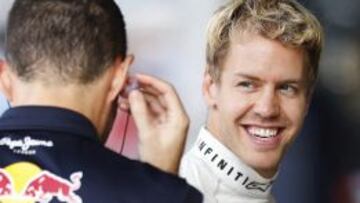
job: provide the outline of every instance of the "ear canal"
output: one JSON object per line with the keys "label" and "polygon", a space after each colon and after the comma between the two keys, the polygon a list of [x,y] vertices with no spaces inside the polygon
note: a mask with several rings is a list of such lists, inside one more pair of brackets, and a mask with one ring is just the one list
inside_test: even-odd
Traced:
{"label": "ear canal", "polygon": [[215,102],[211,107],[214,109],[217,109],[217,106]]}
{"label": "ear canal", "polygon": [[217,85],[210,75],[206,75],[205,81],[208,97],[208,103],[209,107],[213,109],[217,109],[217,104],[216,100],[218,91],[217,89]]}
{"label": "ear canal", "polygon": [[213,83],[210,87],[210,92],[212,99],[213,97],[213,101],[211,107],[211,108],[216,109],[217,109],[217,104],[215,98],[214,100],[216,93],[217,89],[216,91],[216,85]]}

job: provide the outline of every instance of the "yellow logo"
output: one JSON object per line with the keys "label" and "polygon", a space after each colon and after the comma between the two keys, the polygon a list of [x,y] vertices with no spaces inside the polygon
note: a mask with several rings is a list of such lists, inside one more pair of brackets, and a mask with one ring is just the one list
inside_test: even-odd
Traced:
{"label": "yellow logo", "polygon": [[37,202],[46,203],[55,198],[62,202],[73,203],[82,203],[82,200],[74,191],[78,190],[81,186],[82,171],[71,174],[70,181],[62,178],[48,171],[42,169],[33,163],[25,162],[19,162],[6,167],[4,169],[0,169],[0,203],[33,203]]}

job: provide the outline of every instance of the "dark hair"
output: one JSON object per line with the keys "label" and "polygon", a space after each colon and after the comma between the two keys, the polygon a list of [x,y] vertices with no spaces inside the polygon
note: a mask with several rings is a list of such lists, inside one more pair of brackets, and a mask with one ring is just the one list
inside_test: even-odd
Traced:
{"label": "dark hair", "polygon": [[16,0],[9,14],[6,37],[6,58],[14,72],[24,81],[31,81],[36,79],[44,80],[48,82],[54,82],[87,84],[93,81],[104,73],[107,68],[113,63],[116,57],[125,58],[127,46],[125,24],[121,11],[113,0]]}

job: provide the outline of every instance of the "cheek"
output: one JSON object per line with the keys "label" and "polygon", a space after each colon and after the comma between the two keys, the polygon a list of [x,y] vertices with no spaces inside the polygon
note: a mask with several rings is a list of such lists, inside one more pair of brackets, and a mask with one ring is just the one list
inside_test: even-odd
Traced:
{"label": "cheek", "polygon": [[307,112],[307,105],[305,101],[306,100],[302,98],[300,99],[296,99],[285,102],[283,102],[282,107],[284,113],[287,118],[291,123],[294,127],[299,128],[303,125],[302,124]]}
{"label": "cheek", "polygon": [[251,107],[251,100],[249,97],[245,97],[242,95],[238,95],[240,94],[232,93],[234,94],[229,94],[223,97],[219,101],[218,109],[220,113],[221,112],[223,119],[228,119],[233,120],[238,119],[244,116],[248,111]]}

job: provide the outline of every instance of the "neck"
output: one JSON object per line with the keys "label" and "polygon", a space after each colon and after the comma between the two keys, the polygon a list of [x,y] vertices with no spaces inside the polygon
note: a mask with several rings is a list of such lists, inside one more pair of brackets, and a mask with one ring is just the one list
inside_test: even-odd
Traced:
{"label": "neck", "polygon": [[52,106],[65,108],[70,109],[77,112],[82,114],[90,120],[95,126],[99,132],[101,128],[101,121],[105,99],[100,99],[105,97],[98,90],[97,86],[93,85],[87,85],[89,86],[81,85],[48,85],[48,86],[41,83],[31,83],[19,81],[14,89],[12,102],[12,106],[36,105],[47,106]]}

